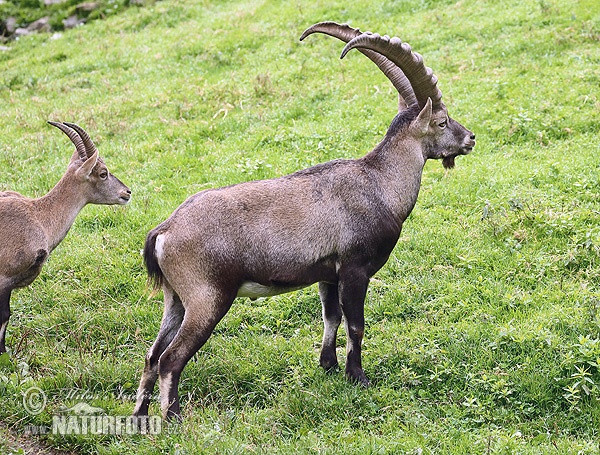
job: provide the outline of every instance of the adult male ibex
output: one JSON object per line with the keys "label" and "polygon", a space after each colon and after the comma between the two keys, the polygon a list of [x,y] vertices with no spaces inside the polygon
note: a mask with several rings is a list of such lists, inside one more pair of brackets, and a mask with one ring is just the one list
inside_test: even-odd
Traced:
{"label": "adult male ibex", "polygon": [[347,42],[341,57],[356,47],[379,67],[400,93],[400,109],[382,141],[367,156],[354,160],[336,160],[275,179],[243,183],[228,187],[203,191],[190,197],[166,220],[148,233],[143,253],[150,281],[164,292],[164,313],[158,337],[148,352],[133,416],[147,416],[151,392],[159,375],[162,414],[164,418],[180,417],[178,384],[182,370],[193,355],[207,340],[236,297],[270,296],[299,289],[318,282],[324,321],[324,332],[319,364],[327,370],[337,366],[335,343],[337,330],[344,315],[347,338],[346,376],[366,387],[369,383],[361,365],[361,343],[364,332],[364,301],[370,279],[386,262],[399,237],[402,225],[416,203],[423,168],[427,159],[442,159],[445,167],[452,167],[456,156],[469,153],[475,145],[475,135],[448,116],[436,78],[409,46],[398,39],[361,32],[346,25],[326,22],[314,25],[304,32],[301,39],[315,32],[325,33]]}
{"label": "adult male ibex", "polygon": [[24,287],[32,283],[39,274],[48,256],[67,234],[77,215],[86,204],[125,204],[130,200],[131,191],[118,179],[110,174],[89,135],[80,127],[71,123],[63,123],[49,122],[67,135],[76,148],[66,172],[53,189],[45,196],[35,199],[30,199],[12,191],[0,192],[0,353],[6,352],[5,341],[6,329],[10,315],[10,296],[13,289]]}

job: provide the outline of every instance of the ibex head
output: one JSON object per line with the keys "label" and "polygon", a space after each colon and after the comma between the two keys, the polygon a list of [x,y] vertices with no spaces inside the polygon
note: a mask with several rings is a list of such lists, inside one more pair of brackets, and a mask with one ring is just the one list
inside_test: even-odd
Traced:
{"label": "ibex head", "polygon": [[399,93],[399,112],[409,109],[418,110],[419,114],[410,126],[412,133],[422,135],[424,159],[442,159],[444,167],[453,168],[455,156],[469,154],[475,145],[475,135],[459,123],[448,116],[447,108],[441,100],[442,94],[437,85],[437,78],[429,67],[425,67],[421,55],[412,51],[410,46],[397,38],[391,38],[368,32],[364,33],[345,24],[339,24],[332,22],[323,22],[314,25],[305,31],[300,39],[316,32],[324,33],[337,38],[347,43],[341,55],[341,59],[351,50],[356,48],[374,62],[388,78]]}
{"label": "ibex head", "polygon": [[69,169],[73,170],[74,177],[84,184],[82,188],[86,202],[96,204],[112,205],[116,204],[123,205],[128,203],[132,192],[120,180],[110,173],[103,160],[99,157],[98,150],[88,134],[76,124],[65,122],[61,123],[55,122],[47,122],[63,131],[75,145],[76,149],[71,159]]}

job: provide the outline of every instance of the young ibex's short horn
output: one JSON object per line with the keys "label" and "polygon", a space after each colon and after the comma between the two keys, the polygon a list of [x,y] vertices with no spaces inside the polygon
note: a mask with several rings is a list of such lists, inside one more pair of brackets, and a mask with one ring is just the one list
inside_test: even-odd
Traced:
{"label": "young ibex's short horn", "polygon": [[84,161],[88,158],[87,148],[82,137],[72,128],[66,124],[58,122],[48,121],[49,124],[58,128],[66,134],[75,146],[80,159]]}

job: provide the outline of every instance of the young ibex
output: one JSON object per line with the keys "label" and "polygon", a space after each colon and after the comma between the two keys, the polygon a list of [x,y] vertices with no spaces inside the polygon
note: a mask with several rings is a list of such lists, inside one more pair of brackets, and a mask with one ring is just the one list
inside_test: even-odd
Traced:
{"label": "young ibex", "polygon": [[344,315],[347,337],[346,376],[366,387],[369,383],[361,365],[361,343],[364,332],[364,301],[370,279],[386,262],[399,237],[402,225],[416,203],[423,168],[427,159],[442,159],[445,167],[452,167],[456,156],[470,153],[475,144],[475,135],[449,116],[431,70],[423,65],[422,58],[397,38],[382,37],[330,22],[315,24],[304,33],[301,39],[317,31],[348,42],[341,56],[357,47],[378,66],[399,91],[400,109],[382,141],[367,156],[354,160],[335,160],[276,179],[243,183],[228,187],[203,191],[190,197],[165,221],[148,233],[143,253],[150,281],[164,292],[164,313],[157,339],[148,351],[138,393],[134,416],[147,416],[151,392],[159,375],[162,414],[164,418],[180,417],[178,384],[183,367],[209,337],[236,297],[270,296],[299,289],[318,282],[325,328],[319,364],[327,370],[337,367],[336,332]]}
{"label": "young ibex", "polygon": [[75,124],[49,122],[67,135],[76,148],[66,172],[53,189],[45,196],[35,199],[29,199],[13,191],[0,192],[0,353],[6,352],[5,341],[6,329],[10,315],[10,297],[13,289],[27,286],[38,276],[48,256],[67,234],[77,215],[86,204],[125,204],[130,200],[131,190],[111,174],[98,154],[97,148],[84,130]]}

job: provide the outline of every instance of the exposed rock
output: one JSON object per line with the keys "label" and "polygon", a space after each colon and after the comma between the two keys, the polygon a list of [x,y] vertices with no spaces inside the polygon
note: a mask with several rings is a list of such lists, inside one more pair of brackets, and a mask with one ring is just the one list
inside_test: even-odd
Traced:
{"label": "exposed rock", "polygon": [[80,18],[76,15],[72,15],[62,21],[63,25],[64,25],[65,29],[69,29],[74,28],[85,23],[86,20],[84,18]]}
{"label": "exposed rock", "polygon": [[17,21],[15,17],[8,17],[6,20],[1,23],[0,24],[0,31],[6,32],[4,33],[8,35],[9,35],[14,33],[17,28]]}
{"label": "exposed rock", "polygon": [[14,31],[13,36],[16,38],[33,34],[34,32],[26,28],[19,27]]}
{"label": "exposed rock", "polygon": [[16,18],[9,18],[4,22],[0,28],[9,37],[15,38],[17,39],[24,36],[30,35],[37,32],[50,32],[52,29],[49,21],[49,17],[43,17],[31,23],[26,27],[16,27]]}
{"label": "exposed rock", "polygon": [[93,11],[101,7],[101,4],[97,2],[85,2],[75,6],[78,11],[86,12],[88,13]]}
{"label": "exposed rock", "polygon": [[[37,32],[53,32],[49,17],[43,17],[23,27],[19,27],[16,17],[9,17],[4,20],[0,19],[0,42],[6,42],[12,39],[19,39],[20,37],[30,35]],[[75,7],[76,14],[71,15],[62,21],[65,29],[70,29],[82,25],[88,21],[88,17],[90,13],[103,7],[103,3],[99,1],[86,1],[79,4]],[[69,0],[39,0],[41,5],[50,6],[66,2]],[[129,0],[127,5],[144,6],[147,2],[151,2],[155,0]],[[8,0],[0,0],[0,4],[6,3]]]}
{"label": "exposed rock", "polygon": [[40,32],[47,32],[51,31],[50,20],[51,19],[47,16],[39,19],[31,23],[27,26],[27,30],[31,31]]}

